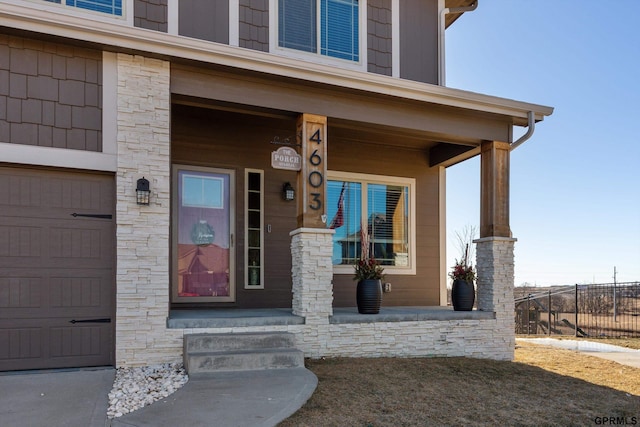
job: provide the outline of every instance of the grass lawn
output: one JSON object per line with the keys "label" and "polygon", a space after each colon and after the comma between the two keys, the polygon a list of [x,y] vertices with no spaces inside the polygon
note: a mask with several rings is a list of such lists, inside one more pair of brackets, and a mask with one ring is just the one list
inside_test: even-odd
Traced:
{"label": "grass lawn", "polygon": [[626,418],[626,423],[640,425],[640,369],[625,366],[609,361],[571,351],[524,343],[517,346],[515,363],[463,358],[428,358],[406,359],[395,358],[359,359],[340,358],[321,360],[307,360],[307,367],[319,377],[319,385],[311,399],[295,414],[279,426],[442,426],[456,425],[473,426],[517,425],[543,426],[594,425],[604,417]]}

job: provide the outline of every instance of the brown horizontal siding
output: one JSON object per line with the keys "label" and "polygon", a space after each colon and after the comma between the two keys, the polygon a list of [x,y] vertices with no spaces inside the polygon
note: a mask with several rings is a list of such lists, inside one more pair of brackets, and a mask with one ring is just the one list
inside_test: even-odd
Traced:
{"label": "brown horizontal siding", "polygon": [[400,78],[434,84],[438,84],[438,2],[434,0],[404,0],[400,2]]}
{"label": "brown horizontal siding", "polygon": [[97,51],[0,34],[0,142],[93,151],[102,151],[102,53]]}
{"label": "brown horizontal siding", "polygon": [[[236,171],[236,245],[235,249],[236,263],[236,306],[243,308],[262,307],[291,307],[292,293],[290,242],[289,233],[296,228],[296,204],[283,201],[281,195],[283,182],[295,182],[296,172],[272,169],[270,165],[271,152],[278,148],[269,142],[277,135],[282,139],[295,134],[295,120],[275,120],[246,115],[241,115],[178,105],[173,105],[172,110],[172,162],[176,164],[187,164],[210,167],[230,168]],[[264,225],[271,225],[271,234],[264,230],[265,289],[244,290],[244,247],[245,243],[244,214],[245,168],[264,170]]]}
{"label": "brown horizontal siding", "polygon": [[[296,172],[273,169],[270,165],[270,154],[278,147],[269,143],[276,135],[282,140],[288,137],[295,138],[295,119],[275,119],[174,105],[172,116],[172,163],[235,169],[236,173],[237,219],[236,223],[237,295],[237,307],[291,307],[291,277],[290,232],[296,228],[296,204],[283,201],[281,196],[282,186],[287,181],[295,183]],[[328,134],[328,166],[330,170],[416,178],[417,195],[417,234],[416,275],[388,275],[386,280],[392,284],[392,292],[384,295],[383,305],[439,305],[439,263],[438,170],[429,168],[427,154],[421,150],[357,142],[349,139],[349,135],[357,136],[358,132],[333,132],[330,124]],[[265,227],[271,224],[271,233],[265,232],[265,290],[244,290],[244,168],[264,169]],[[351,275],[334,275],[334,306],[355,306],[355,285]],[[402,142],[402,137],[386,136],[378,142],[391,141]],[[331,138],[333,133],[340,134],[340,138]]]}
{"label": "brown horizontal siding", "polygon": [[180,35],[198,39],[227,44],[229,43],[229,4],[228,0],[180,0],[179,5],[179,26],[178,31]]}
{"label": "brown horizontal siding", "polygon": [[[416,178],[416,275],[400,275],[386,274],[385,282],[392,283],[392,292],[383,295],[383,306],[422,305],[438,305],[440,293],[439,286],[439,239],[438,170],[427,167],[428,157],[424,151],[411,149],[335,139],[328,139],[328,164],[330,170]],[[355,302],[355,284],[351,275],[335,274],[334,279],[334,306],[353,306]],[[401,137],[393,138],[400,143]]]}

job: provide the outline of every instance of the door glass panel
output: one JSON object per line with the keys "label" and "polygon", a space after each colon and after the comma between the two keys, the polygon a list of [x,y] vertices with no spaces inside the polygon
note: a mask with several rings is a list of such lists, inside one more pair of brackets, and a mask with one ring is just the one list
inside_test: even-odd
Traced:
{"label": "door glass panel", "polygon": [[231,209],[229,197],[230,193],[230,175],[225,173],[179,170],[177,190],[178,194],[177,209],[177,260],[178,296],[181,300],[207,297],[207,300],[215,300],[219,297],[228,299],[232,294],[230,275],[230,215]]}

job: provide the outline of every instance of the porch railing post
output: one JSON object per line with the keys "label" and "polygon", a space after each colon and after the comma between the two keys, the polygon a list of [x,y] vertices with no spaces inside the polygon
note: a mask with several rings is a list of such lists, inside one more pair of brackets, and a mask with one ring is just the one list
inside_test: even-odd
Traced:
{"label": "porch railing post", "polygon": [[574,336],[578,338],[578,284],[576,284],[575,287],[575,296],[574,300],[575,304],[575,315]]}
{"label": "porch railing post", "polygon": [[548,335],[551,336],[551,292],[549,289],[548,294]]}

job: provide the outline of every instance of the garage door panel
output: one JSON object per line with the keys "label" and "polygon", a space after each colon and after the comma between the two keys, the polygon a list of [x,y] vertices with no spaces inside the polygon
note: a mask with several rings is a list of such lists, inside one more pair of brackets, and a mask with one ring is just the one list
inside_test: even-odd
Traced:
{"label": "garage door panel", "polygon": [[97,357],[104,352],[103,346],[110,343],[110,327],[102,325],[86,325],[78,326],[77,324],[70,326],[65,325],[57,327],[50,328],[51,352],[51,357],[59,358],[63,357],[80,356],[84,357],[91,356]]}
{"label": "garage door panel", "polygon": [[[9,221],[0,217],[0,258],[0,263],[12,264],[20,261],[26,258],[41,258],[42,252],[43,228],[34,226],[23,226],[24,219],[21,220]],[[26,262],[33,262],[31,259]]]}
{"label": "garage door panel", "polygon": [[8,277],[0,277],[0,309],[2,309],[0,316],[4,318],[9,317],[13,314],[11,310],[24,308],[33,309],[42,307],[42,301],[41,290],[43,289],[41,277],[29,276],[20,277],[16,275],[11,275]]}
{"label": "garage door panel", "polygon": [[111,213],[102,211],[106,209],[112,210],[113,204],[111,200],[114,194],[114,180],[106,176],[74,173],[22,170],[15,168],[0,168],[0,207],[6,216],[21,216],[26,208],[38,208],[29,213],[35,218],[46,218],[59,217],[64,218],[77,210],[87,211],[83,213]]}
{"label": "garage door panel", "polygon": [[2,324],[8,322],[0,320],[0,362],[22,359],[34,359],[42,357],[42,329],[39,325],[34,327],[3,327]]}
{"label": "garage door panel", "polygon": [[88,267],[92,265],[101,266],[106,255],[105,239],[108,243],[111,239],[108,233],[109,227],[97,227],[101,224],[97,224],[93,227],[85,226],[79,224],[75,226],[68,224],[72,226],[67,228],[57,227],[50,228],[49,245],[50,260],[57,264],[61,262],[82,262],[83,267]]}
{"label": "garage door panel", "polygon": [[76,221],[35,220],[28,219],[32,222],[38,222],[40,226],[24,226],[25,218],[8,218],[0,216],[0,267],[9,267],[52,268],[61,267],[104,268],[106,262],[113,262],[114,250],[113,224],[112,220]]}
{"label": "garage door panel", "polygon": [[69,319],[80,316],[98,316],[107,317],[111,316],[113,303],[113,279],[111,270],[88,270],[78,269],[74,270],[66,269],[48,270],[40,269],[41,276],[34,275],[34,271],[14,269],[8,269],[2,273],[4,277],[0,277],[0,318],[65,317]]}
{"label": "garage door panel", "polygon": [[65,323],[55,318],[31,319],[20,321],[21,325],[14,325],[15,321],[0,320],[0,366],[5,370],[57,368],[61,367],[113,365],[112,355],[113,339],[112,325],[108,323],[100,323],[96,324],[80,323],[73,324]]}
{"label": "garage door panel", "polygon": [[0,371],[8,370],[113,365],[114,324],[110,323],[115,313],[115,227],[113,218],[115,193],[115,181],[113,176],[75,172],[0,167]]}

